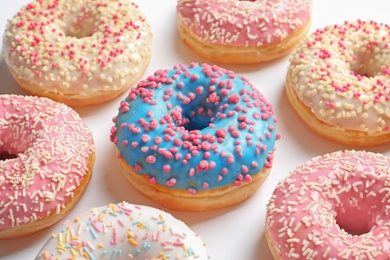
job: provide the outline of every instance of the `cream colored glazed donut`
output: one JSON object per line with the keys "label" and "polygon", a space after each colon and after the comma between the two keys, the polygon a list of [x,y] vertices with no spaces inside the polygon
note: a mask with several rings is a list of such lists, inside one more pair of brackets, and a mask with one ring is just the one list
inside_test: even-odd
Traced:
{"label": "cream colored glazed donut", "polygon": [[308,31],[311,23],[312,0],[265,0],[249,1],[227,0],[178,0],[177,9],[177,21],[180,34],[184,43],[205,59],[215,62],[233,64],[249,64],[268,61],[281,57],[291,50]]}
{"label": "cream colored glazed donut", "polygon": [[390,50],[389,46],[390,38],[388,25],[370,21],[363,21],[359,20],[338,25],[331,25],[316,31],[297,46],[290,57],[290,63],[287,74],[286,85],[287,95],[292,106],[307,125],[315,132],[327,138],[344,144],[360,146],[376,145],[390,142],[390,91],[389,87],[390,81]]}
{"label": "cream colored glazed donut", "polygon": [[266,235],[271,251],[276,259],[328,259],[332,260],[341,259],[390,259],[390,245],[389,241],[390,233],[390,158],[380,154],[362,151],[338,151],[311,159],[306,163],[299,166],[284,179],[279,182],[267,206],[266,227]]}
{"label": "cream colored glazed donut", "polygon": [[13,76],[22,89],[30,94],[47,97],[67,104],[71,106],[85,106],[105,102],[115,97],[137,82],[144,72],[149,63],[150,58],[152,35],[150,27],[139,7],[128,0],[61,0],[57,1],[43,0],[35,0],[25,6],[7,23],[4,35],[4,43],[3,52],[5,60]]}
{"label": "cream colored glazed donut", "polygon": [[123,202],[118,204],[109,204],[105,206],[91,209],[72,221],[65,221],[61,229],[52,235],[37,255],[36,260],[43,259],[51,260],[58,259],[134,259],[136,260],[157,259],[165,260],[172,259],[195,260],[209,260],[205,246],[200,237],[191,230],[187,225],[170,214],[151,207],[131,204]]}
{"label": "cream colored glazed donut", "polygon": [[34,97],[27,97],[15,95],[0,95],[0,239],[13,238],[29,234],[53,224],[65,216],[79,200],[91,177],[95,156],[93,137],[91,132],[75,111],[65,105],[46,98]]}

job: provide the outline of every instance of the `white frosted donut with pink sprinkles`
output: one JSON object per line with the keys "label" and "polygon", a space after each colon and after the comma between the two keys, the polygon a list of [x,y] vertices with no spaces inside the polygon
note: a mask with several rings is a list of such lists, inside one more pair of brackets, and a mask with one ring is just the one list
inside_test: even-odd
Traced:
{"label": "white frosted donut with pink sprinkles", "polygon": [[149,63],[151,52],[152,34],[150,26],[142,12],[137,5],[129,0],[114,1],[110,0],[33,0],[28,4],[23,6],[17,14],[7,23],[4,35],[4,43],[3,52],[5,60],[16,81],[24,91],[30,94],[48,97],[71,106],[84,106],[101,103],[112,99],[127,89],[139,80]]}
{"label": "white frosted donut with pink sprinkles", "polygon": [[269,61],[280,57],[290,51],[308,31],[311,23],[312,0],[263,0],[249,1],[227,0],[179,0],[177,6],[177,23],[182,40],[198,54],[204,58],[214,62],[237,64],[246,64]]}
{"label": "white frosted donut with pink sprinkles", "polygon": [[316,157],[299,166],[284,179],[279,182],[267,206],[266,227],[266,234],[271,251],[276,259],[383,259],[390,259],[390,245],[389,241],[390,233],[390,158],[381,154],[363,151],[348,150],[335,152]]}
{"label": "white frosted donut with pink sprinkles", "polygon": [[0,95],[0,239],[12,238],[26,235],[53,224],[65,216],[72,208],[80,198],[90,179],[95,157],[94,145],[92,133],[76,112],[64,104],[56,102],[46,98],[34,97],[27,97],[15,95]]}
{"label": "white frosted donut with pink sprinkles", "polygon": [[313,131],[327,138],[344,144],[365,146],[382,144],[390,142],[390,50],[390,25],[371,21],[352,21],[341,24],[327,26],[314,32],[297,46],[290,57],[290,63],[287,74],[286,85],[289,100],[298,114]]}
{"label": "white frosted donut with pink sprinkles", "polygon": [[187,225],[170,214],[152,207],[130,204],[126,202],[116,204],[109,204],[105,206],[91,209],[72,221],[68,220],[63,223],[62,228],[51,236],[37,255],[36,260],[43,259],[47,260],[64,259],[132,259],[138,260],[157,259],[166,260],[170,259],[197,260],[205,260],[209,259],[206,248],[199,235],[193,232]]}

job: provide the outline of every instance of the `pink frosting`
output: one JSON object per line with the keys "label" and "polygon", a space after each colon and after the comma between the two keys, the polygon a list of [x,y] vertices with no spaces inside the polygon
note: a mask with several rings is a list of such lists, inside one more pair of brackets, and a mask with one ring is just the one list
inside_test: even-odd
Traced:
{"label": "pink frosting", "polygon": [[278,43],[284,39],[289,35],[300,28],[310,19],[312,7],[312,0],[268,0],[248,1],[226,0],[179,0],[177,7],[178,18],[197,36],[204,41],[214,44],[230,45],[235,46],[259,46]]}
{"label": "pink frosting", "polygon": [[278,184],[267,207],[267,228],[269,237],[276,249],[276,253],[282,259],[389,259],[390,253],[390,204],[390,158],[379,154],[362,151],[339,151],[317,157],[298,167],[286,178]]}
{"label": "pink frosting", "polygon": [[66,204],[74,195],[85,175],[88,170],[89,158],[94,149],[92,134],[76,112],[65,105],[43,98],[12,95],[0,95],[0,156],[0,205],[0,230],[16,227],[38,220],[52,213],[61,213],[64,209]]}

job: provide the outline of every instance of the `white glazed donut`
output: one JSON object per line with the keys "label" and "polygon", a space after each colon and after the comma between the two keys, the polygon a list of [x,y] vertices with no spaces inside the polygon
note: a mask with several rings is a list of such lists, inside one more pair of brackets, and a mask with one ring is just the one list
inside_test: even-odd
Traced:
{"label": "white glazed donut", "polygon": [[110,100],[129,88],[133,84],[139,80],[149,63],[150,58],[152,35],[150,26],[138,6],[128,0],[61,0],[57,1],[43,0],[34,0],[22,8],[7,24],[4,35],[4,43],[3,52],[5,60],[13,76],[22,89],[30,94],[48,97],[72,106],[84,106],[101,103]]}
{"label": "white glazed donut", "polygon": [[181,221],[175,218],[170,214],[154,208],[146,206],[135,205],[123,202],[116,205],[112,204],[97,208],[92,209],[72,221],[66,221],[60,230],[51,236],[35,259],[45,259],[49,260],[60,259],[137,259],[141,260],[150,259],[164,259],[207,260],[208,256],[205,246],[200,237]]}
{"label": "white glazed donut", "polygon": [[290,65],[288,69],[286,83],[287,94],[290,102],[298,114],[312,130],[320,135],[343,144],[365,146],[382,144],[390,142],[390,78],[390,26],[372,21],[363,21],[359,20],[336,25],[331,25],[321,29],[317,29],[312,35],[301,42],[295,49],[290,58]]}

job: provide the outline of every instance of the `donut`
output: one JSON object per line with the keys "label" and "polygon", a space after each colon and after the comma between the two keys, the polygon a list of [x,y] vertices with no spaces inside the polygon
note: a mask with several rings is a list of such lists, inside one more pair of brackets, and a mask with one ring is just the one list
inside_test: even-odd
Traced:
{"label": "donut", "polygon": [[151,29],[142,12],[136,4],[126,0],[35,0],[24,6],[12,19],[7,22],[3,42],[3,55],[6,63],[15,80],[22,89],[29,94],[46,97],[66,104],[73,107],[87,106],[102,103],[114,98],[138,82],[149,64],[151,53],[152,34]]}
{"label": "donut", "polygon": [[177,7],[177,24],[182,41],[201,57],[213,62],[228,64],[251,64],[273,60],[287,54],[307,33],[311,25],[312,0],[265,0],[249,1],[227,0],[178,0]]}
{"label": "donut", "polygon": [[126,202],[116,204],[109,204],[105,206],[91,209],[72,221],[68,220],[63,223],[61,229],[52,234],[35,259],[53,260],[58,259],[136,259],[142,260],[149,259],[168,259],[209,260],[206,248],[199,235],[195,234],[187,225],[170,214],[152,207],[130,204]]}
{"label": "donut", "polygon": [[369,146],[382,144],[390,142],[390,91],[388,87],[390,83],[390,70],[389,25],[371,21],[364,21],[358,20],[336,25],[330,25],[322,29],[318,29],[300,43],[291,54],[286,80],[286,88],[288,99],[299,116],[308,126],[312,130],[319,135],[342,144],[360,146]]}
{"label": "donut", "polygon": [[275,259],[389,259],[390,255],[390,213],[389,209],[390,197],[390,174],[389,170],[390,158],[377,153],[362,151],[347,150],[329,153],[312,159],[293,170],[287,177],[279,182],[267,206],[265,235]]}
{"label": "donut", "polygon": [[272,106],[265,98],[246,78],[220,67],[206,64],[191,63],[190,65],[179,64],[170,69],[162,69],[138,83],[136,88],[131,89],[129,95],[120,103],[118,113],[114,118],[114,125],[111,130],[110,140],[114,143],[118,151],[119,161],[124,175],[140,193],[171,209],[187,211],[203,211],[235,204],[251,196],[266,178],[270,171],[275,148],[275,142],[280,136],[275,127],[275,118]]}
{"label": "donut", "polygon": [[0,239],[7,239],[27,235],[54,224],[66,215],[74,206],[80,198],[90,179],[95,157],[94,142],[92,133],[76,112],[66,105],[43,97],[38,97],[15,95],[0,95]]}

